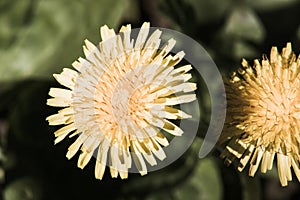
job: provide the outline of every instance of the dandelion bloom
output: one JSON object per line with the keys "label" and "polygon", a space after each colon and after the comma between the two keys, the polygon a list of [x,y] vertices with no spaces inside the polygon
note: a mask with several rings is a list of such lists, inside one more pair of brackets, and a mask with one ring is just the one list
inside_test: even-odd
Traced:
{"label": "dandelion bloom", "polygon": [[300,69],[300,56],[297,57],[292,51],[291,45],[289,42],[286,47],[279,54],[276,47],[271,48],[270,61],[264,55],[261,64],[258,60],[254,60],[254,65],[252,68],[245,59],[241,62],[243,67],[238,70],[226,84],[227,96],[227,116],[223,134],[218,142],[226,144],[226,149],[222,152],[221,157],[225,159],[225,163],[230,164],[235,158],[239,159],[238,171],[242,171],[248,162],[250,163],[249,175],[254,176],[260,164],[262,173],[272,169],[273,161],[276,154],[279,178],[282,186],[286,186],[288,181],[292,180],[291,167],[293,169],[299,181],[300,179],[300,171],[299,167],[300,155],[300,77],[299,73]]}
{"label": "dandelion bloom", "polygon": [[110,167],[111,177],[128,178],[128,170],[131,166],[133,160],[140,174],[145,175],[147,171],[145,159],[150,165],[157,165],[156,156],[160,161],[166,158],[163,147],[168,145],[168,141],[162,131],[164,131],[176,136],[182,135],[183,131],[168,119],[182,119],[192,117],[172,105],[190,102],[196,98],[193,92],[196,88],[196,83],[186,82],[192,77],[188,72],[191,68],[190,64],[175,68],[173,67],[182,60],[184,53],[180,52],[173,56],[169,54],[175,44],[175,40],[171,39],[160,49],[160,38],[162,31],[155,30],[147,40],[150,28],[149,23],[144,23],[135,41],[131,37],[131,25],[123,26],[120,30],[120,34],[116,35],[114,31],[106,26],[101,27],[100,32],[102,40],[97,47],[86,39],[83,47],[85,58],[80,58],[72,64],[75,70],[64,68],[61,74],[54,74],[55,79],[66,88],[51,88],[49,94],[52,98],[48,99],[47,104],[56,107],[65,107],[56,114],[47,117],[50,125],[65,125],[55,132],[55,143],[60,142],[67,136],[71,137],[77,135],[77,140],[68,148],[67,159],[72,158],[80,148],[81,152],[78,161],[78,168],[84,168],[94,154],[96,158],[95,175],[96,179],[102,179],[106,166]]}

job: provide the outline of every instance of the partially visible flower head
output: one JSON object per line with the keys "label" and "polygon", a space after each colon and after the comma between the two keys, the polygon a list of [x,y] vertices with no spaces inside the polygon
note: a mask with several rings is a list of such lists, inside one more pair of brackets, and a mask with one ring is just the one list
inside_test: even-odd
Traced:
{"label": "partially visible flower head", "polygon": [[261,64],[258,60],[254,60],[254,67],[250,66],[245,59],[242,62],[242,68],[232,75],[231,79],[226,83],[227,97],[227,115],[224,130],[220,138],[219,143],[227,145],[221,156],[228,165],[236,158],[239,159],[238,171],[242,171],[248,162],[250,163],[249,175],[254,176],[260,164],[262,173],[272,169],[274,157],[277,156],[277,163],[279,178],[282,186],[286,186],[288,181],[292,180],[291,167],[293,169],[299,181],[300,179],[300,89],[300,56],[297,57],[292,51],[291,45],[289,42],[286,47],[279,54],[276,47],[271,48],[270,60],[264,55]]}
{"label": "partially visible flower head", "polygon": [[176,68],[173,67],[182,60],[184,53],[180,52],[173,56],[169,54],[176,43],[172,38],[159,50],[161,31],[157,30],[147,39],[150,27],[150,23],[144,23],[135,41],[131,37],[131,25],[123,26],[120,30],[121,35],[116,35],[114,31],[106,26],[101,27],[100,31],[102,39],[98,47],[86,40],[83,47],[85,58],[80,58],[72,64],[76,70],[65,68],[62,73],[53,75],[57,81],[69,89],[51,88],[49,94],[52,98],[48,99],[47,104],[56,107],[66,107],[47,118],[50,125],[65,125],[54,133],[56,138],[55,143],[62,141],[67,136],[78,136],[76,140],[69,148],[67,154],[68,159],[72,158],[80,149],[81,153],[78,160],[78,167],[84,168],[94,154],[96,158],[95,175],[96,179],[102,179],[106,166],[110,166],[111,177],[119,176],[123,179],[128,177],[128,170],[132,165],[132,159],[141,175],[147,174],[146,160],[150,165],[157,165],[156,158],[163,160],[166,156],[162,148],[169,144],[162,130],[176,136],[182,135],[183,131],[168,119],[182,119],[192,117],[172,105],[190,102],[196,99],[195,94],[190,92],[196,90],[196,83],[186,82],[191,78],[191,74],[187,73],[192,67],[187,65]]}

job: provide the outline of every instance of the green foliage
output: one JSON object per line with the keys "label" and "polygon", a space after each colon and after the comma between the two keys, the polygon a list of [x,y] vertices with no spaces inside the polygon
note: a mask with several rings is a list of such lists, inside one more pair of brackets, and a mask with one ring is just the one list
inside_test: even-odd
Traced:
{"label": "green foliage", "polygon": [[225,0],[221,1],[217,0],[204,1],[190,0],[183,0],[182,2],[185,4],[189,5],[189,6],[193,11],[195,15],[195,19],[198,25],[199,24],[206,24],[211,22],[220,20],[226,15],[226,11],[231,8],[230,7],[232,2],[232,0]]}
{"label": "green foliage", "polygon": [[175,191],[175,195],[176,199],[182,200],[187,199],[200,199],[215,200],[222,199],[222,188],[220,174],[217,166],[213,158],[206,158],[205,159],[199,160],[197,164],[193,173],[191,174],[189,179],[178,187],[177,187]]}
{"label": "green foliage", "polygon": [[15,81],[27,78],[46,79],[51,79],[54,72],[60,72],[62,67],[68,66],[82,54],[82,45],[85,38],[97,41],[99,40],[99,27],[105,24],[116,27],[128,5],[126,0],[109,1],[103,0],[97,1],[87,0],[83,1],[77,0],[71,2],[66,0],[22,1],[18,0],[15,2],[8,3],[2,9],[0,16],[0,26],[4,27],[0,32],[0,39],[1,43],[0,54],[1,65],[0,70],[0,82],[9,81]]}
{"label": "green foliage", "polygon": [[[189,199],[200,199],[215,200],[222,199],[222,192],[221,175],[218,168],[216,160],[214,158],[210,157],[200,160],[198,159],[197,155],[202,142],[198,137],[194,142],[189,150],[185,154],[185,159],[180,159],[171,165],[178,165],[175,167],[169,166],[166,168],[148,175],[147,177],[140,177],[139,179],[130,181],[125,187],[127,191],[134,188],[137,192],[144,188],[150,188],[149,192],[146,197],[146,200],[157,200],[162,198],[178,200]],[[151,191],[160,191],[154,193]]]}
{"label": "green foliage", "polygon": [[[201,43],[210,54],[221,72],[226,76],[239,66],[242,58],[249,60],[261,57],[262,53],[269,54],[271,46],[282,46],[291,41],[296,52],[300,54],[300,0],[292,0],[172,0],[146,1],[130,0],[73,0],[0,0],[0,187],[3,200],[44,199],[144,199],[148,200],[165,199],[212,199],[259,199],[268,198],[266,185],[271,182],[278,181],[276,169],[261,177],[258,171],[255,178],[248,178],[246,171],[240,174],[232,167],[226,167],[218,157],[220,153],[217,149],[206,158],[199,161],[198,156],[199,149],[210,118],[210,97],[202,80],[194,73],[193,81],[198,81],[199,112],[192,103],[187,111],[195,116],[200,116],[202,120],[200,124],[199,133],[193,144],[181,158],[166,168],[150,173],[142,178],[137,174],[130,174],[128,180],[119,180],[111,179],[107,170],[102,181],[94,180],[94,163],[89,164],[85,170],[76,169],[76,157],[69,162],[64,156],[72,140],[53,146],[53,133],[56,129],[47,125],[45,117],[58,111],[45,105],[49,89],[54,84],[53,73],[59,73],[63,67],[69,67],[74,60],[83,55],[82,48],[83,42],[86,38],[96,44],[99,42],[99,27],[105,24],[117,29],[123,24],[130,23],[135,28],[144,21],[149,21],[156,26],[163,26],[181,31]],[[10,127],[6,132],[3,128],[2,120]],[[297,183],[295,191],[300,188]]]}
{"label": "green foliage", "polygon": [[264,11],[268,11],[276,9],[280,9],[280,8],[292,6],[296,5],[296,7],[298,2],[299,4],[299,1],[297,0],[263,0],[265,1],[257,0],[248,0],[247,4],[248,3],[257,10]]}
{"label": "green foliage", "polygon": [[38,181],[34,179],[29,177],[24,177],[26,178],[21,178],[9,184],[4,191],[4,200],[42,200],[41,189],[42,191],[41,185],[39,185]]}
{"label": "green foliage", "polygon": [[234,6],[236,7],[232,8],[230,13],[225,23],[223,32],[227,37],[231,37],[238,38],[250,41],[257,43],[262,42],[265,36],[265,31],[263,26],[260,20],[253,10],[245,6]]}
{"label": "green foliage", "polygon": [[194,168],[185,180],[181,182],[177,185],[171,189],[157,193],[153,193],[146,198],[146,200],[158,200],[163,198],[166,199],[180,200],[191,199],[217,200],[222,199],[222,187],[220,175],[219,170],[213,158],[207,158],[200,161],[196,162]]}

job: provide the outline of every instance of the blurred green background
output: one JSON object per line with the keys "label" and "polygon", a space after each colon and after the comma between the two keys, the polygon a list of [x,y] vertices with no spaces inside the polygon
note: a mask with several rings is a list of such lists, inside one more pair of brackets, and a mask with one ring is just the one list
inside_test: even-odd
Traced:
{"label": "blurred green background", "polygon": [[277,176],[276,169],[263,176],[258,172],[255,178],[249,178],[246,171],[240,174],[232,166],[226,167],[218,156],[220,151],[216,150],[204,159],[199,160],[197,156],[210,114],[209,97],[204,86],[200,84],[198,92],[201,103],[201,125],[197,139],[185,154],[177,161],[166,168],[141,177],[137,174],[130,174],[128,180],[111,179],[107,169],[103,181],[94,180],[94,161],[83,170],[78,169],[76,157],[69,161],[64,155],[73,140],[66,140],[55,146],[53,132],[58,128],[48,126],[45,120],[46,116],[55,113],[58,109],[46,106],[49,88],[57,85],[51,74],[60,72],[63,67],[70,67],[72,62],[83,55],[82,47],[85,37],[94,43],[99,42],[99,27],[105,24],[118,30],[122,24],[131,23],[133,28],[139,28],[144,21],[150,21],[152,26],[169,28],[185,33],[202,44],[209,53],[222,73],[226,76],[239,67],[243,57],[249,60],[260,58],[263,53],[269,54],[271,46],[278,46],[279,50],[288,42],[292,42],[294,51],[298,54],[300,49],[300,1],[295,0],[145,0],[97,0],[0,0],[0,194],[0,199],[9,200],[118,199],[143,199],[150,200],[163,199],[167,200],[196,199],[214,200],[223,199],[300,199],[300,186],[295,176],[287,188],[281,188]]}

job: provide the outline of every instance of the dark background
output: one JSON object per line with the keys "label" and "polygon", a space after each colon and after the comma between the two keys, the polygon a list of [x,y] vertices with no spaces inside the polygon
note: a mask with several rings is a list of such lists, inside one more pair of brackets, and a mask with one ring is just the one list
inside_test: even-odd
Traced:
{"label": "dark background", "polygon": [[272,46],[278,46],[279,51],[290,41],[296,54],[300,52],[300,2],[296,0],[181,0],[177,1],[171,0],[102,0],[98,1],[86,0],[0,0],[0,193],[0,199],[10,200],[45,199],[49,200],[72,199],[145,199],[149,200],[164,199],[206,199],[210,200],[225,199],[300,199],[300,186],[295,176],[285,189],[280,186],[275,165],[271,171],[264,175],[260,174],[259,169],[254,179],[247,176],[247,168],[241,174],[232,166],[226,167],[219,158],[219,151],[215,150],[206,158],[201,160],[197,157],[205,127],[208,122],[210,108],[205,86],[198,85],[198,94],[201,101],[201,125],[197,139],[185,154],[176,162],[165,168],[142,177],[138,174],[129,174],[128,180],[112,179],[107,169],[102,181],[96,180],[93,173],[94,161],[90,162],[84,170],[77,168],[77,157],[68,161],[65,154],[73,139],[66,140],[54,146],[54,131],[59,127],[50,127],[44,119],[49,115],[55,113],[58,109],[46,106],[49,88],[58,85],[52,77],[52,73],[60,73],[63,67],[70,67],[72,62],[83,55],[82,47],[85,37],[94,43],[100,42],[99,27],[105,24],[118,30],[122,24],[131,23],[133,28],[139,28],[144,21],[150,21],[152,26],[170,28],[186,34],[199,42],[208,51],[222,73],[226,76],[239,67],[242,57],[250,61],[256,58],[260,59],[264,53],[268,56]]}

